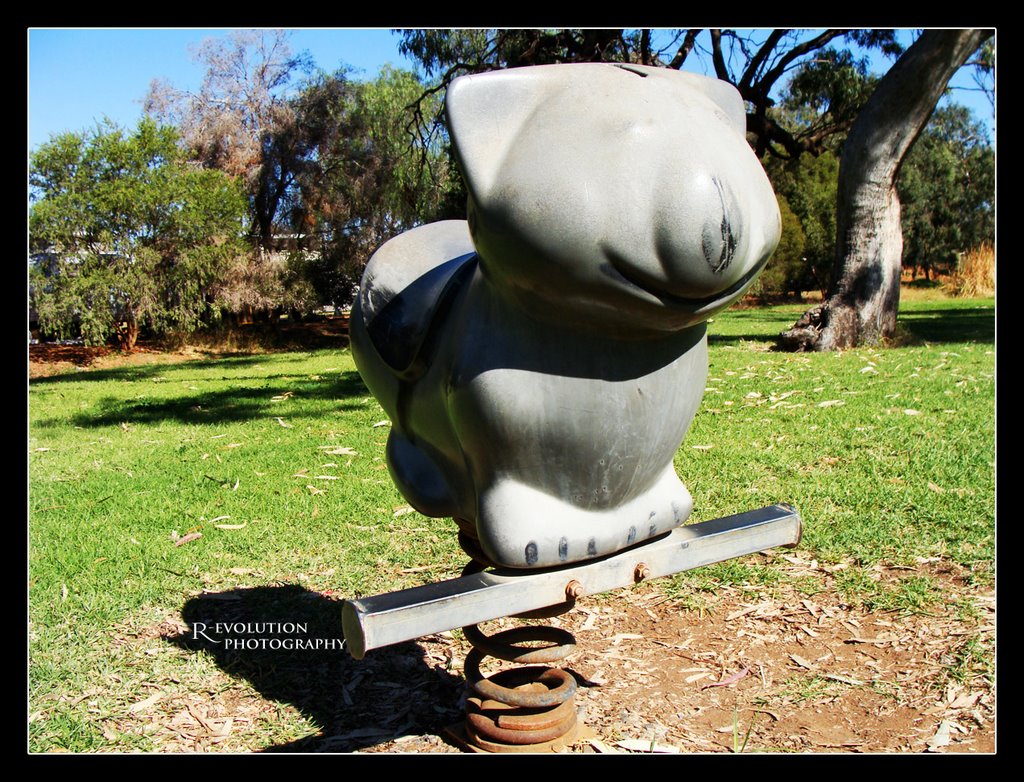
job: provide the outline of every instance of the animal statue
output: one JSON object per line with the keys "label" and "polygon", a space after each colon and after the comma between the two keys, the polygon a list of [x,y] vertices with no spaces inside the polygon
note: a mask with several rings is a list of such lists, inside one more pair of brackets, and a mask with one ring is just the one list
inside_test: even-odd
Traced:
{"label": "animal statue", "polygon": [[666,532],[686,522],[694,504],[672,463],[703,396],[707,373],[706,321],[749,288],[778,243],[781,228],[777,202],[768,179],[745,139],[745,112],[739,93],[726,82],[663,68],[595,63],[539,66],[464,76],[451,83],[445,100],[449,130],[468,193],[467,219],[426,224],[395,237],[376,250],[365,270],[351,316],[351,344],[357,368],[393,423],[385,452],[394,483],[415,509],[428,516],[453,518],[493,564],[509,568],[544,568],[608,555]]}

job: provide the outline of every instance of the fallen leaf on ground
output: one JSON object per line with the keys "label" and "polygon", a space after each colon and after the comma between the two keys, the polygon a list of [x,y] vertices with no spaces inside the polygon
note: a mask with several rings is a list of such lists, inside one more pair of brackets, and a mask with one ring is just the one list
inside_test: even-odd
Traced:
{"label": "fallen leaf on ground", "polygon": [[212,730],[212,735],[216,738],[224,738],[230,735],[233,726],[234,718],[232,717],[225,717],[219,726],[217,723],[220,722],[220,718],[213,721],[214,728]]}
{"label": "fallen leaf on ground", "polygon": [[616,745],[633,752],[639,752],[665,754],[674,754],[679,753],[679,748],[669,745],[659,744],[653,741],[638,739],[627,739],[616,742]]}
{"label": "fallen leaf on ground", "polygon": [[821,402],[816,405],[820,408],[835,406],[841,406],[846,403],[842,400],[826,400]]}
{"label": "fallen leaf on ground", "polygon": [[949,708],[954,709],[959,709],[972,707],[981,697],[983,693],[977,692],[969,694],[964,694],[957,697],[949,704]]}
{"label": "fallen leaf on ground", "polygon": [[904,408],[903,413],[907,415],[919,415],[922,413],[921,412],[915,409],[905,409]]}
{"label": "fallen leaf on ground", "polygon": [[747,675],[749,672],[749,668],[744,668],[738,672],[720,681],[707,684],[702,689],[713,687],[727,686],[735,683]]}
{"label": "fallen leaf on ground", "polygon": [[751,613],[758,609],[759,605],[752,605],[731,613],[726,618],[727,622]]}
{"label": "fallen leaf on ground", "polygon": [[799,656],[800,655],[790,654],[790,658],[799,666],[809,670],[813,669],[813,663]]}
{"label": "fallen leaf on ground", "polygon": [[899,639],[889,636],[881,636],[874,638],[856,636],[845,640],[844,643],[857,644],[870,644],[877,645],[888,644]]}
{"label": "fallen leaf on ground", "polygon": [[614,636],[611,641],[612,645],[618,645],[623,640],[632,640],[645,638],[642,634],[632,633],[619,633]]}
{"label": "fallen leaf on ground", "polygon": [[163,697],[163,693],[154,693],[154,694],[136,703],[129,707],[128,711],[133,714],[139,713],[147,709],[152,706]]}
{"label": "fallen leaf on ground", "polygon": [[950,742],[950,722],[944,719],[939,725],[935,733],[927,742],[928,750],[935,751],[939,748],[947,746]]}
{"label": "fallen leaf on ground", "polygon": [[281,426],[285,428],[293,428],[293,426],[285,421],[280,417],[275,417],[275,419],[279,424]]}
{"label": "fallen leaf on ground", "polygon": [[320,446],[320,450],[324,450],[325,455],[358,455],[354,449],[344,446]]}
{"label": "fallen leaf on ground", "polygon": [[174,545],[177,547],[202,537],[202,533],[198,532],[194,532],[183,536],[174,541]]}
{"label": "fallen leaf on ground", "polygon": [[236,530],[241,529],[247,526],[246,522],[241,524],[215,524],[214,526],[219,529],[226,530]]}

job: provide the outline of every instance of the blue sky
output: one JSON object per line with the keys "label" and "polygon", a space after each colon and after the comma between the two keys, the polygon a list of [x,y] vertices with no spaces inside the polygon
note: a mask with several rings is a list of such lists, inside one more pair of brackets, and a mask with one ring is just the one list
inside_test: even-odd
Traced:
{"label": "blue sky", "polygon": [[[206,38],[223,36],[227,29],[167,28],[137,29],[33,29],[28,31],[28,126],[30,151],[48,140],[53,134],[90,128],[106,116],[122,126],[133,127],[141,115],[141,102],[153,78],[163,78],[183,89],[197,89],[202,79],[202,67],[191,61],[190,46],[198,44]],[[364,77],[373,77],[384,63],[413,67],[398,51],[398,37],[385,28],[308,28],[293,30],[290,43],[294,52],[308,50],[319,68],[330,71],[344,64],[357,68]],[[991,107],[981,93],[958,90],[952,98],[973,108],[976,116],[987,123],[993,136]],[[971,87],[970,78],[962,75],[958,81]],[[878,68],[885,68],[889,63],[879,60]]]}
{"label": "blue sky", "polygon": [[[28,85],[28,117],[30,150],[47,141],[52,134],[90,128],[105,116],[124,126],[133,127],[141,116],[141,102],[153,78],[163,78],[182,89],[198,89],[204,69],[191,61],[189,47],[207,38],[225,36],[226,29],[34,29],[28,31],[29,80]],[[387,29],[296,29],[289,40],[294,52],[308,50],[319,67],[330,72],[343,63],[363,71],[360,75],[372,78],[384,63],[412,67],[398,52],[398,38]]]}

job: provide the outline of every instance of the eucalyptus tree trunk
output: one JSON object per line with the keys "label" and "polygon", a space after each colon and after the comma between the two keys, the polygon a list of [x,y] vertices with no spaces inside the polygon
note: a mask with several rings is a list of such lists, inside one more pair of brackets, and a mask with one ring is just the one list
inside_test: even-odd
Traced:
{"label": "eucalyptus tree trunk", "polygon": [[129,308],[123,321],[119,323],[115,332],[120,350],[129,353],[134,352],[140,332],[140,326],[136,312],[133,308]]}
{"label": "eucalyptus tree trunk", "polygon": [[881,342],[894,336],[899,302],[902,240],[896,182],[901,162],[930,117],[950,78],[993,32],[989,30],[926,30],[889,70],[859,114],[843,147],[838,181],[836,254],[831,285],[824,302],[805,313],[792,328],[779,336],[779,344],[783,349],[825,351]]}

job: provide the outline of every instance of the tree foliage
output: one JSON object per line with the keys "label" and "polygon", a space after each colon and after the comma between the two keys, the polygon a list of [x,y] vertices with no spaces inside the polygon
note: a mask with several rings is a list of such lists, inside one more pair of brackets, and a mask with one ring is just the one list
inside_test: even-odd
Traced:
{"label": "tree foliage", "polygon": [[[411,106],[423,91],[423,85],[413,73],[385,66],[375,80],[351,83],[337,76],[324,76],[309,85],[293,100],[298,124],[314,129],[308,163],[297,180],[299,198],[291,216],[292,227],[299,235],[305,272],[324,303],[345,306],[371,253],[384,241],[420,223],[450,216],[453,191],[458,192],[459,180],[442,145],[423,144]],[[464,200],[457,209],[464,211]]]}
{"label": "tree foliage", "polygon": [[806,237],[799,217],[793,212],[786,197],[777,194],[782,229],[779,244],[750,292],[755,295],[768,297],[793,293],[797,294],[808,288],[807,273],[808,268],[805,256]]}
{"label": "tree foliage", "polygon": [[[344,67],[333,73],[315,72],[307,55],[293,56],[283,31],[245,31],[205,42],[194,56],[208,68],[201,90],[195,94],[178,91],[164,82],[153,82],[146,103],[147,112],[179,123],[188,153],[204,164],[241,177],[249,197],[251,236],[256,247],[251,258],[237,261],[218,289],[219,299],[229,311],[253,314],[308,310],[317,304],[346,305],[370,253],[382,242],[411,225],[449,214],[458,188],[440,139],[432,141],[419,129],[417,115],[409,108],[425,89],[411,72],[386,68],[372,81],[356,82]],[[439,95],[421,105],[439,104]]]}
{"label": "tree foliage", "polygon": [[244,199],[235,182],[221,172],[197,168],[184,161],[176,131],[144,118],[131,134],[107,123],[88,133],[65,133],[42,145],[31,157],[30,250],[42,261],[32,272],[32,297],[42,330],[64,337],[80,334],[89,344],[100,344],[115,334],[125,349],[132,349],[143,326],[157,333],[192,330],[214,314],[208,292],[222,269],[239,250],[237,238],[244,212]]}
{"label": "tree foliage", "polygon": [[[827,47],[816,54],[814,58],[803,63],[795,70],[786,88],[780,111],[769,109],[769,115],[775,118],[780,126],[790,128],[800,139],[806,150],[816,155],[826,151],[838,152],[841,143],[879,80],[868,73],[868,61],[866,57],[856,58],[850,50]],[[800,154],[791,154],[783,157],[796,158]],[[778,121],[783,115],[787,120]]]}
{"label": "tree foliage", "polygon": [[907,156],[899,175],[898,190],[902,211],[901,220],[904,244],[904,265],[916,270],[921,267],[927,277],[933,269],[951,271],[960,255],[985,243],[994,243],[994,205],[995,175],[994,152],[983,129],[963,106],[951,105],[937,110]]}
{"label": "tree foliage", "polygon": [[[780,200],[784,199],[798,221],[803,240],[803,269],[793,271],[790,290],[796,292],[811,290],[827,291],[835,253],[836,202],[839,161],[836,155],[827,150],[818,156],[805,155],[795,159],[770,158],[765,161],[767,171]],[[783,227],[785,233],[786,225],[784,220]]]}
{"label": "tree foliage", "polygon": [[292,55],[286,31],[239,30],[226,37],[206,39],[193,53],[193,59],[207,68],[198,93],[180,90],[164,80],[153,80],[144,102],[145,112],[160,121],[177,126],[190,156],[208,167],[218,169],[242,180],[248,195],[251,219],[250,232],[258,244],[268,250],[272,247],[275,224],[292,191],[307,139],[288,94],[298,80],[314,67],[308,54]]}

